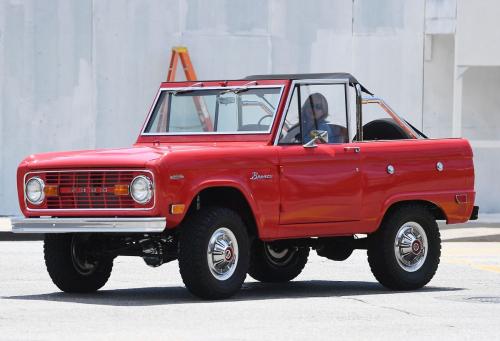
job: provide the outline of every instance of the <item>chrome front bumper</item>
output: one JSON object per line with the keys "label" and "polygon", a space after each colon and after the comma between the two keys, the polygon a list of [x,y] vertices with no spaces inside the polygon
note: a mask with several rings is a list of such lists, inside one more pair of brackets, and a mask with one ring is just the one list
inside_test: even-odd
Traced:
{"label": "chrome front bumper", "polygon": [[12,223],[12,232],[17,233],[63,233],[86,232],[110,232],[153,233],[163,232],[166,227],[166,217],[158,218],[15,218],[11,219]]}

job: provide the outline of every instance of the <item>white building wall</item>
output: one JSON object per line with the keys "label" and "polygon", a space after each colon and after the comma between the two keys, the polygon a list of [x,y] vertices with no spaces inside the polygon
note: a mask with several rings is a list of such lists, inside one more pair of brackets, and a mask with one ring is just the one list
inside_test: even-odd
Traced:
{"label": "white building wall", "polygon": [[432,35],[439,34],[455,34],[456,28],[457,0],[426,0],[425,17],[426,34]]}
{"label": "white building wall", "polygon": [[442,35],[432,35],[432,44],[425,48],[431,48],[429,60],[425,60],[424,75],[424,85],[423,128],[426,135],[431,138],[448,137],[452,136],[453,93],[454,61],[454,35],[448,34]]}
{"label": "white building wall", "polygon": [[244,1],[218,0],[132,0],[124,1],[102,0],[0,0],[0,189],[0,215],[19,214],[15,183],[16,168],[23,158],[33,153],[67,150],[129,146],[135,141],[160,82],[166,79],[172,46],[183,45],[188,47],[199,79],[221,79],[240,78],[250,74],[345,71],[353,73],[367,88],[387,101],[418,128],[422,128],[423,94],[425,0],[403,0],[308,0],[266,0]]}
{"label": "white building wall", "polygon": [[500,96],[500,66],[490,67],[472,66],[465,72],[463,82],[462,136],[469,139],[473,148],[476,179],[477,202],[483,213],[497,213],[500,209],[500,183],[496,181],[500,167],[500,137],[498,133],[500,126]]}
{"label": "white building wall", "polygon": [[480,213],[498,213],[500,209],[500,184],[494,180],[500,166],[500,139],[497,134],[500,123],[500,116],[498,112],[500,105],[500,48],[495,42],[500,38],[498,18],[500,14],[500,2],[492,0],[426,0],[426,58],[424,66],[424,99],[423,116],[425,133],[432,137],[452,136],[454,116],[458,117],[460,123],[455,130],[455,135],[468,138],[473,148],[476,179],[475,187],[477,192],[476,204],[480,206]]}
{"label": "white building wall", "polygon": [[500,31],[498,22],[500,15],[500,4],[498,0],[457,0],[457,65],[496,66],[500,65],[500,46],[498,43],[500,40]]}

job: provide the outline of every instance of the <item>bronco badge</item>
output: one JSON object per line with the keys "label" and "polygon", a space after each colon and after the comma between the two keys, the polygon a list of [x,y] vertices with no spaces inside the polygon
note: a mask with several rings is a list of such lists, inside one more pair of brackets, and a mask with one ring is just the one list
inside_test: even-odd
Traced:
{"label": "bronco badge", "polygon": [[272,179],[273,177],[273,175],[261,175],[257,173],[259,172],[253,172],[252,175],[251,180],[262,179]]}

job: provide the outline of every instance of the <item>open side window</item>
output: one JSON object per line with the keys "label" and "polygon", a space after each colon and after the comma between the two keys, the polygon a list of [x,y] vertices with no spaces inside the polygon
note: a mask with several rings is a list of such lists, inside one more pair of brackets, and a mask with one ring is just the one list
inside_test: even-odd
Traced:
{"label": "open side window", "polygon": [[292,97],[289,104],[282,130],[280,135],[279,144],[306,144],[315,138],[319,133],[323,134],[322,143],[345,143],[349,142],[348,124],[348,109],[346,93],[346,83],[332,83],[330,84],[299,84],[294,87]]}

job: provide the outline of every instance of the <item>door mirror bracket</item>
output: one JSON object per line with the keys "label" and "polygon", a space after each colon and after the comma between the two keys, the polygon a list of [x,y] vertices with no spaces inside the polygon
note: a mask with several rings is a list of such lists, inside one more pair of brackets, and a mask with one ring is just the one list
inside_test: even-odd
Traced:
{"label": "door mirror bracket", "polygon": [[312,137],[311,141],[310,141],[303,145],[304,148],[313,148],[317,147],[317,143],[328,143],[328,132],[323,130],[315,130],[311,131],[311,137]]}

